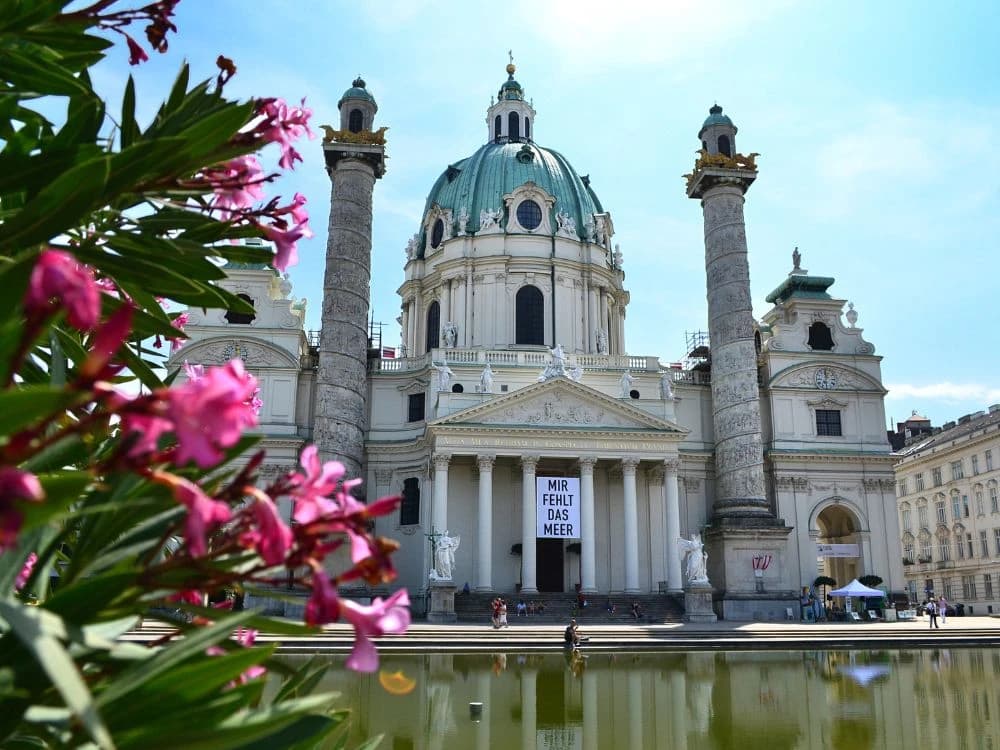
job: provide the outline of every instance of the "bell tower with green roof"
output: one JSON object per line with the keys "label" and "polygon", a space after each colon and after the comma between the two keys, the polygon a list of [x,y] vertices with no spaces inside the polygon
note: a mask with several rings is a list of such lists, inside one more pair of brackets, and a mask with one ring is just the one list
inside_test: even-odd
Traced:
{"label": "bell tower with green roof", "polygon": [[487,123],[489,131],[489,140],[494,143],[511,142],[529,142],[533,139],[536,112],[530,102],[525,100],[524,91],[520,83],[514,79],[515,67],[512,56],[506,68],[508,78],[499,88],[496,102],[492,103],[487,113]]}

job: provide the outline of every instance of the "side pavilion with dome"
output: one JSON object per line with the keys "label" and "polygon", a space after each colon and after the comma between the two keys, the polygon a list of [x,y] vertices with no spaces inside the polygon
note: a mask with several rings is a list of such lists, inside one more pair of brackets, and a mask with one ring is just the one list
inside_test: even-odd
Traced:
{"label": "side pavilion with dome", "polygon": [[[448,162],[431,189],[417,232],[406,242],[405,279],[401,287],[401,357],[382,358],[356,336],[367,324],[367,299],[337,309],[347,290],[365,289],[370,268],[371,191],[384,170],[384,139],[372,126],[377,105],[360,78],[340,101],[341,130],[329,129],[323,152],[334,184],[322,335],[312,339],[301,329],[302,312],[268,270],[235,269],[226,284],[246,294],[258,311],[284,310],[234,322],[221,312],[192,311],[191,342],[174,358],[207,364],[241,355],[265,385],[264,434],[284,446],[277,463],[290,461],[289,442],[315,440],[324,454],[364,473],[368,497],[402,494],[400,512],[377,521],[377,533],[400,540],[397,567],[415,602],[422,601],[434,563],[430,541],[445,532],[461,539],[451,577],[458,588],[504,593],[679,594],[686,588],[676,539],[703,533],[716,613],[737,620],[782,618],[801,588],[825,573],[844,583],[859,574],[877,573],[891,589],[902,589],[890,450],[885,435],[879,358],[853,322],[840,319],[845,302],[826,293],[834,279],[810,276],[798,264],[768,299],[775,306],[749,330],[751,355],[739,365],[754,372],[760,389],[749,396],[760,414],[738,438],[757,446],[760,499],[736,502],[716,490],[724,463],[739,460],[715,432],[735,429],[713,389],[710,356],[696,368],[665,367],[656,356],[628,352],[625,313],[630,300],[612,218],[587,176],[581,176],[563,155],[536,142],[536,115],[510,65],[495,102],[488,108],[486,143],[466,158]],[[735,151],[736,128],[716,105],[698,135],[704,150],[688,193],[697,196],[736,174],[748,187],[757,167]],[[258,356],[281,342],[288,356]],[[741,502],[753,512],[732,512]]]}

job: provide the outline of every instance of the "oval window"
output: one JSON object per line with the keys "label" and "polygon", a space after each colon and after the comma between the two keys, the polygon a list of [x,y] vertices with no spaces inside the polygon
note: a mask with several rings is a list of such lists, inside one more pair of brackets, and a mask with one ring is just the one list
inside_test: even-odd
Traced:
{"label": "oval window", "polygon": [[541,224],[542,216],[541,209],[535,201],[531,200],[524,200],[519,205],[516,213],[518,221],[522,227],[528,230],[534,230]]}
{"label": "oval window", "polygon": [[431,244],[433,248],[439,247],[442,241],[444,232],[444,224],[443,220],[439,218],[435,223],[432,229],[431,238]]}

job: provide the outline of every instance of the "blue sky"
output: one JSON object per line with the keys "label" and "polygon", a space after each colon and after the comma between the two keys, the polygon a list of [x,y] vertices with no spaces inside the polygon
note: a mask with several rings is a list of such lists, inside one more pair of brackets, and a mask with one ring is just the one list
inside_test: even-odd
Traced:
{"label": "blue sky", "polygon": [[[388,170],[375,191],[372,303],[376,319],[392,324],[398,314],[405,241],[417,228],[427,192],[446,165],[470,154],[486,140],[485,110],[504,77],[508,49],[513,49],[519,79],[538,111],[535,139],[562,152],[593,186],[613,218],[631,296],[626,325],[628,351],[674,361],[683,355],[684,331],[707,328],[700,206],[685,197],[681,175],[692,167],[699,126],[715,100],[739,127],[738,150],[760,152],[760,176],[748,194],[746,211],[755,315],[769,309],[763,298],[786,277],[796,245],[809,272],[837,278],[831,294],[854,302],[864,334],[883,358],[887,416],[900,421],[915,408],[938,424],[1000,401],[1000,349],[995,324],[1000,243],[1000,51],[994,40],[996,8],[990,3],[883,2],[810,3],[576,2],[437,3],[395,0],[365,3],[312,0],[183,0],[168,53],[133,71],[148,118],[184,58],[191,61],[194,77],[213,77],[216,54],[231,56],[240,70],[226,89],[234,96],[306,97],[316,124],[339,122],[335,103],[360,72],[380,105],[376,124],[389,125]],[[300,245],[301,263],[291,271],[295,295],[309,299],[309,328],[319,328],[329,189],[319,138],[301,145],[305,161],[275,189],[287,197],[297,190],[308,196],[316,238]],[[100,67],[94,80],[117,103],[128,68],[124,49]],[[386,329],[386,343],[398,341],[398,328]]]}

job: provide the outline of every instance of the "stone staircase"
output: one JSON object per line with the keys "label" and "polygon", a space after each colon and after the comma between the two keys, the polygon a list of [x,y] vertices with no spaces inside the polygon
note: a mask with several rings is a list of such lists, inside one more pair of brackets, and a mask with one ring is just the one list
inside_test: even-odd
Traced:
{"label": "stone staircase", "polygon": [[[653,594],[631,595],[608,595],[600,594],[588,599],[588,606],[582,609],[578,608],[577,595],[570,593],[543,593],[532,595],[523,595],[509,592],[485,593],[473,593],[466,594],[458,593],[455,597],[455,611],[459,622],[488,624],[491,620],[491,602],[497,596],[503,596],[508,603],[508,622],[512,625],[565,624],[574,617],[581,626],[587,624],[661,624],[682,622],[684,611],[682,595]],[[544,604],[544,611],[540,614],[517,616],[516,603],[523,599],[524,603]],[[632,601],[638,601],[643,617],[638,623],[630,614]],[[616,607],[615,614],[609,614],[605,607],[609,599]]]}

